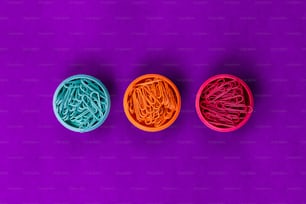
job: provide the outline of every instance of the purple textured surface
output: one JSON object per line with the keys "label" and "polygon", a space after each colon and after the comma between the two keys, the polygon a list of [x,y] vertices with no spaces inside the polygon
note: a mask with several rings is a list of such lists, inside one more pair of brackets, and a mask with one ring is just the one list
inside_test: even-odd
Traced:
{"label": "purple textured surface", "polygon": [[[0,141],[0,203],[151,203],[306,203],[306,154],[305,124],[306,110],[305,99],[306,71],[306,5],[305,1],[277,0],[153,0],[88,0],[71,1],[55,0],[1,0],[0,5],[0,90],[1,94],[0,107],[1,132]],[[212,75],[221,73],[234,74],[244,79],[252,89],[255,97],[255,112],[246,126],[233,133],[216,133],[204,126],[197,117],[194,106],[195,95],[202,82]],[[172,79],[180,89],[182,97],[182,110],[180,116],[171,128],[159,133],[145,133],[133,127],[127,120],[123,112],[122,99],[125,89],[134,78],[145,73],[160,73]],[[59,83],[68,76],[81,73],[94,75],[105,83],[111,94],[112,108],[108,119],[102,127],[88,134],[80,134],[68,131],[58,123],[52,111],[52,95]]]}

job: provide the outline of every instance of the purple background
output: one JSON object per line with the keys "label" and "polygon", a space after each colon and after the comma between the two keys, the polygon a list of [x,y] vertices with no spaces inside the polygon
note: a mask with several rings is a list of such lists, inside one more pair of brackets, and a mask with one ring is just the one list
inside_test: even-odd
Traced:
{"label": "purple background", "polygon": [[[76,0],[72,1],[54,0],[1,0],[0,5],[0,91],[1,95],[0,106],[1,129],[0,144],[0,203],[115,203],[119,204],[138,203],[142,204],[175,203],[306,203],[306,151],[305,124],[306,110],[305,99],[306,71],[306,2],[302,0],[151,0]],[[195,95],[199,87],[208,77],[221,73],[231,73],[243,78],[252,88],[255,98],[255,111],[246,126],[233,133],[217,133],[204,126],[197,117],[194,106]],[[122,100],[125,89],[134,78],[145,73],[160,73],[172,79],[180,89],[182,97],[182,112],[172,127],[160,133],[145,133],[133,127],[123,113]],[[73,133],[61,126],[52,113],[52,96],[58,84],[68,76],[80,73],[95,75],[106,84],[111,94],[112,108],[109,117],[103,126],[88,134]]]}

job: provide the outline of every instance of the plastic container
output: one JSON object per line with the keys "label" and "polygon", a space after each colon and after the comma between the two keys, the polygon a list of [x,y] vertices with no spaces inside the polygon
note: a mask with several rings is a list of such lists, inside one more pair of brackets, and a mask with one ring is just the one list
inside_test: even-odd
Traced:
{"label": "plastic container", "polygon": [[134,80],[128,87],[125,92],[123,101],[124,111],[129,121],[136,127],[144,131],[155,132],[163,130],[167,128],[174,123],[178,116],[180,112],[181,104],[181,99],[180,94],[178,89],[172,81],[164,76],[157,74],[147,74],[139,77]]}
{"label": "plastic container", "polygon": [[197,93],[196,98],[195,105],[197,114],[201,121],[208,127],[216,131],[223,132],[228,132],[236,130],[240,128],[247,123],[253,111],[254,105],[254,101],[252,93],[250,89],[246,83],[241,79],[235,76],[227,74],[219,74],[221,75],[216,75],[210,78],[202,84]]}
{"label": "plastic container", "polygon": [[87,75],[80,74],[72,76],[66,79],[60,83],[55,92],[53,98],[53,110],[57,119],[63,126],[72,131],[79,132],[88,132],[93,130],[97,128],[102,125],[108,116],[110,109],[111,104],[109,92],[102,82],[94,77]]}

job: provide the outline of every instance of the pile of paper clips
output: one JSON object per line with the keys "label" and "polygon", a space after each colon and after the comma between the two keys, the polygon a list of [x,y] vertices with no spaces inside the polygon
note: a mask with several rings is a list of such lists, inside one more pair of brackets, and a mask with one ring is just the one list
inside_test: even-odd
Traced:
{"label": "pile of paper clips", "polygon": [[171,118],[175,112],[176,108],[176,102],[175,97],[173,91],[169,88],[168,84],[160,80],[156,79],[148,79],[142,83],[138,83],[132,92],[129,99],[130,109],[129,108],[130,113],[135,115],[136,120],[148,126],[157,127],[161,126]]}
{"label": "pile of paper clips", "polygon": [[83,75],[72,78],[64,81],[58,90],[54,100],[55,100],[54,107],[60,121],[64,123],[67,128],[67,125],[69,129],[75,130],[79,132],[85,132],[91,130],[101,122],[105,118],[108,113],[110,106],[109,98],[107,90],[102,86],[94,79]]}
{"label": "pile of paper clips", "polygon": [[242,122],[246,122],[245,120],[253,110],[252,104],[253,104],[252,97],[247,91],[245,86],[242,81],[237,78],[229,76],[225,77],[223,76],[216,77],[205,85],[200,94],[199,105],[200,111],[206,122],[207,123],[216,130],[233,130],[237,129]]}
{"label": "pile of paper clips", "polygon": [[125,111],[130,121],[136,126],[143,130],[148,131],[158,131],[167,127],[174,121],[179,113],[180,109],[180,96],[178,91],[174,84],[169,80],[162,76],[156,74],[152,75],[144,75],[138,78],[131,83],[126,92],[124,99],[124,105]]}

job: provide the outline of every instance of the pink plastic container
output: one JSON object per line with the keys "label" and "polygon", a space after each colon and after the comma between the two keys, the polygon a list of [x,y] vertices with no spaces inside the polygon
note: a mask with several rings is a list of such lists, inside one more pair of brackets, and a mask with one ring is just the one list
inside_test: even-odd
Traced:
{"label": "pink plastic container", "polygon": [[227,74],[219,74],[221,75],[216,75],[210,78],[203,83],[197,92],[195,104],[197,114],[201,121],[208,127],[216,131],[221,132],[230,132],[238,129],[245,125],[249,119],[253,111],[254,106],[254,102],[253,95],[250,89],[246,83],[241,79],[235,76]]}

